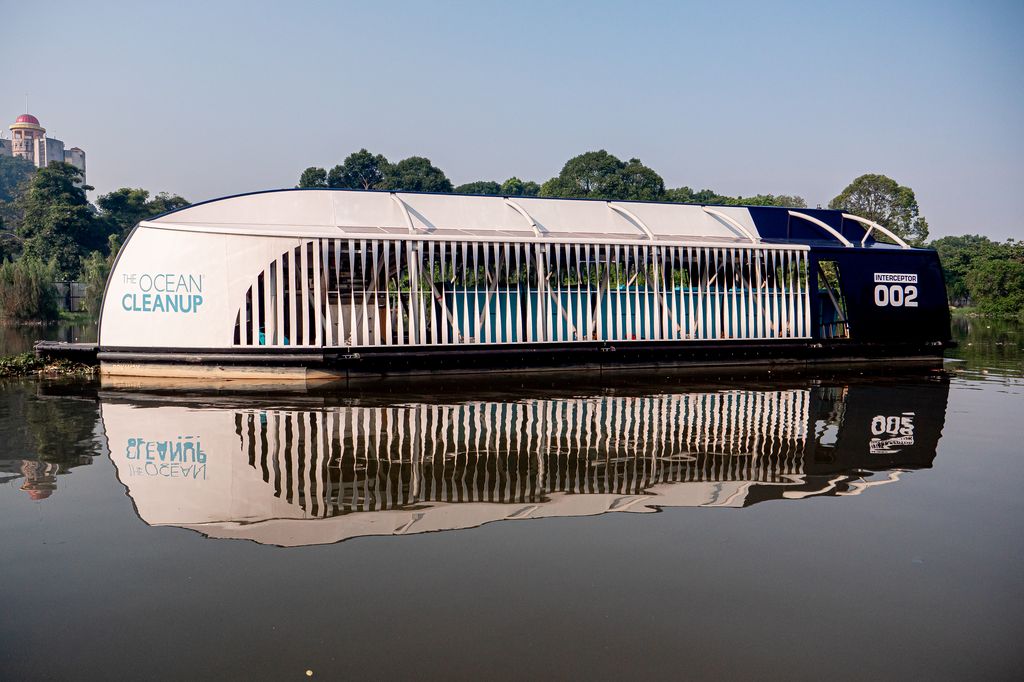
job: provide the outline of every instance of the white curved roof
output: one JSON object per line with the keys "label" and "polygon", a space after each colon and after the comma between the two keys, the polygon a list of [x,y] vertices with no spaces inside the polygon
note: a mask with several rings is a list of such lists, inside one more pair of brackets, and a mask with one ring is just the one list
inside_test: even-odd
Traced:
{"label": "white curved roof", "polygon": [[741,207],[715,207],[662,203],[593,201],[543,198],[477,196],[346,190],[317,190],[301,189],[264,192],[225,198],[199,204],[141,223],[149,227],[195,231],[274,236],[381,238],[419,235],[445,239],[503,241],[524,239],[566,242],[627,241],[751,243],[760,239],[748,209]]}

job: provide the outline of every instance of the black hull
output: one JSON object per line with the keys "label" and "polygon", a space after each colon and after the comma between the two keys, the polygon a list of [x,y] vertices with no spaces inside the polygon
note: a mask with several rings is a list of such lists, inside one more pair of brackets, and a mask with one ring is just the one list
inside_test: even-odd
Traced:
{"label": "black hull", "polygon": [[942,352],[952,343],[904,344],[874,344],[850,342],[781,341],[773,342],[718,341],[713,343],[645,342],[579,344],[497,345],[482,347],[396,347],[350,351],[343,349],[182,349],[100,348],[96,356],[104,367],[119,368],[111,373],[130,375],[133,367],[152,377],[155,365],[175,368],[175,375],[192,368],[220,368],[230,374],[232,368],[251,368],[265,372],[279,369],[286,372],[300,370],[342,377],[472,373],[487,374],[521,371],[569,370],[600,371],[653,368],[673,368],[696,372],[729,368],[778,370],[819,365],[895,364],[941,362]]}

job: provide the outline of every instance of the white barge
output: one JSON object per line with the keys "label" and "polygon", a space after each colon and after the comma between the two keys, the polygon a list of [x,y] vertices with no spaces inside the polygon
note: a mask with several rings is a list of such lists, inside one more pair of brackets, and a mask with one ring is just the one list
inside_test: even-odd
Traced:
{"label": "white barge", "polygon": [[[452,371],[538,370],[555,367],[690,366],[935,360],[950,342],[949,315],[941,268],[935,251],[911,248],[879,225],[853,215],[827,210],[339,190],[278,190],[208,201],[140,223],[125,242],[110,275],[100,318],[98,356],[103,376],[195,377],[296,379]],[[894,244],[875,241],[884,232]]]}

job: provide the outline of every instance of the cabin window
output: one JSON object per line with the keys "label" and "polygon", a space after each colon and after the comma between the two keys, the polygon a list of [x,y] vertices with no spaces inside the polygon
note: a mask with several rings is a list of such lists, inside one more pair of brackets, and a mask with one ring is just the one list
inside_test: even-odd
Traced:
{"label": "cabin window", "polygon": [[836,261],[828,260],[818,261],[819,337],[828,339],[849,338],[850,334],[846,301],[841,284],[842,280],[839,265]]}

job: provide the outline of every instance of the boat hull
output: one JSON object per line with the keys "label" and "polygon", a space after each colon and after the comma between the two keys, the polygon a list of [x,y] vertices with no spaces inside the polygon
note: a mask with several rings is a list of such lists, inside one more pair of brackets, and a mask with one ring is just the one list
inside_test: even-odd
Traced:
{"label": "boat hull", "polygon": [[513,372],[651,370],[670,369],[695,373],[731,369],[775,371],[821,365],[876,365],[939,364],[947,344],[866,344],[847,341],[826,343],[815,341],[760,343],[722,341],[711,344],[681,343],[659,343],[496,345],[481,348],[419,347],[352,349],[317,348],[300,350],[272,349],[100,349],[97,355],[103,376],[190,378],[204,377],[237,380],[268,380],[295,381],[440,374],[489,374]]}

